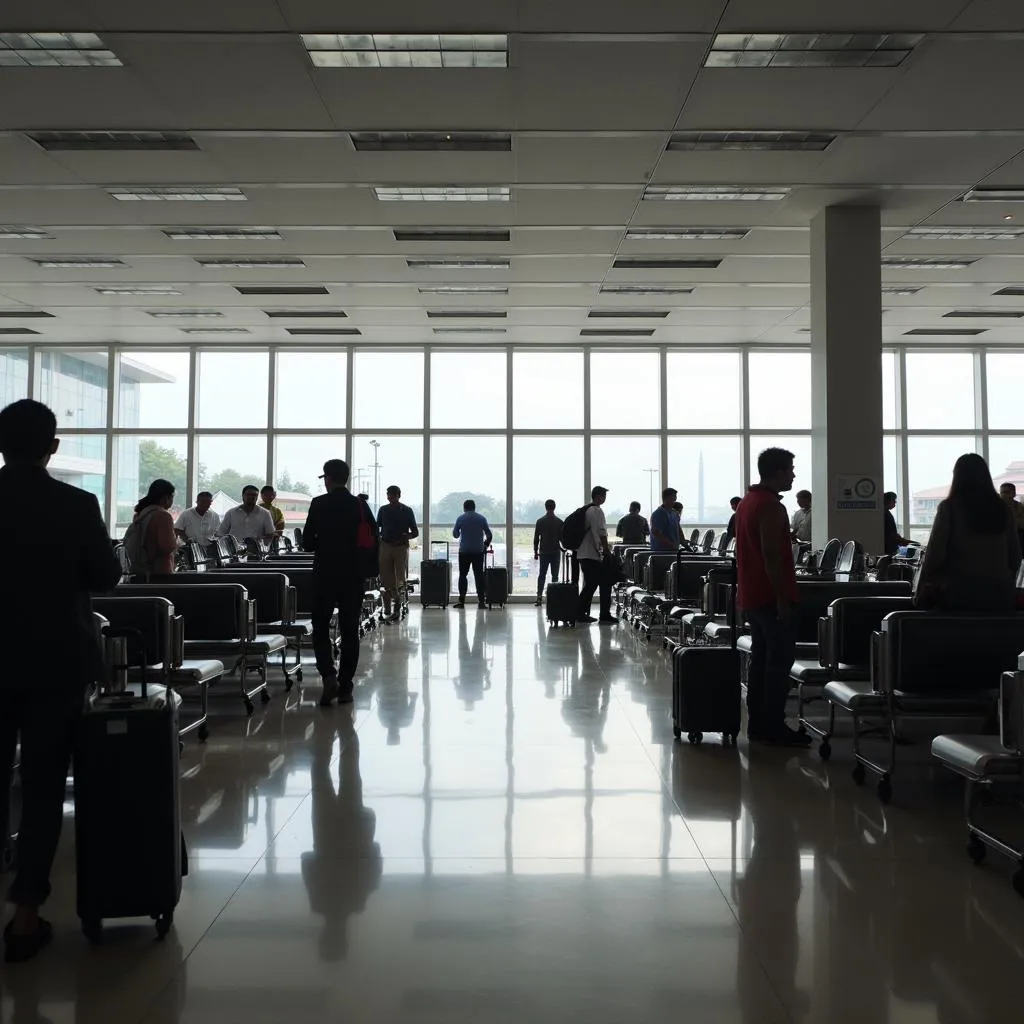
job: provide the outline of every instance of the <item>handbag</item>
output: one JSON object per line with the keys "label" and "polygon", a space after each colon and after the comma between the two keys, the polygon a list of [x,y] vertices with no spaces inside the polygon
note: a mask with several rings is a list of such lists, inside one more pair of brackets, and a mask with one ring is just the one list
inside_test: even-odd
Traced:
{"label": "handbag", "polygon": [[373,524],[367,519],[366,503],[359,499],[360,521],[357,527],[356,542],[356,547],[361,551],[370,551],[374,549],[376,544],[375,530]]}

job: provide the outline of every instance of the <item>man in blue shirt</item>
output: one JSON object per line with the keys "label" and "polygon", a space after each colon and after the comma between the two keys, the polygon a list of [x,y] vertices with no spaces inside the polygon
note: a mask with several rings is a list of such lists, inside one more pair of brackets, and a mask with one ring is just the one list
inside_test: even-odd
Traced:
{"label": "man in blue shirt", "polygon": [[677,497],[677,491],[673,488],[665,488],[662,493],[662,504],[651,514],[651,546],[653,551],[674,553],[679,550],[680,540],[680,520],[673,507]]}
{"label": "man in blue shirt", "polygon": [[485,553],[492,543],[492,535],[488,522],[484,516],[476,512],[475,500],[469,499],[464,502],[464,512],[456,521],[453,531],[453,536],[460,541],[459,548],[459,600],[455,607],[460,609],[465,607],[465,599],[468,587],[468,573],[472,567],[478,600],[481,607],[485,605],[484,565]]}

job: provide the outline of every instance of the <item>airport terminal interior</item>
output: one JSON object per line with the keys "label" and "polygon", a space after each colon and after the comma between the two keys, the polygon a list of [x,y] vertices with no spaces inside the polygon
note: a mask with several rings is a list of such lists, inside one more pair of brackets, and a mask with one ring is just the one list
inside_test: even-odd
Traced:
{"label": "airport terminal interior", "polygon": [[[106,921],[102,944],[86,941],[77,913],[72,786],[48,905],[55,942],[29,963],[0,965],[2,1024],[398,1024],[655,1024],[971,1024],[1019,1018],[1024,960],[1024,762],[1019,745],[996,751],[1006,778],[979,782],[981,822],[1004,843],[982,849],[965,821],[965,778],[932,754],[932,736],[973,730],[918,717],[889,731],[897,765],[887,791],[855,756],[849,707],[818,698],[806,718],[832,740],[800,750],[688,737],[673,715],[676,649],[716,645],[671,616],[665,589],[639,574],[617,590],[618,623],[553,627],[539,606],[533,526],[550,498],[564,517],[603,485],[610,532],[635,500],[646,518],[676,487],[683,534],[722,534],[766,447],[795,454],[794,491],[813,494],[813,550],[835,537],[881,555],[884,491],[903,540],[925,545],[958,456],[982,454],[996,483],[1024,488],[1024,28],[1016,0],[436,0],[340,4],[317,0],[142,0],[5,0],[0,14],[0,406],[31,396],[54,410],[61,444],[49,472],[95,495],[115,541],[154,478],[173,483],[175,517],[207,490],[219,515],[238,505],[244,484],[273,484],[289,538],[303,526],[327,459],[344,458],[375,512],[395,484],[420,525],[409,561],[456,557],[453,524],[469,498],[488,519],[510,594],[501,606],[423,607],[416,589],[401,620],[386,623],[371,600],[352,705],[325,707],[309,643],[271,658],[260,699],[242,700],[230,665],[209,689],[209,721],[181,738],[179,802],[189,868],[170,931],[160,942],[148,918]],[[956,624],[908,639],[969,676],[990,640]],[[880,658],[866,668],[864,698],[894,684],[871,713],[891,717],[900,673]],[[33,508],[4,508],[12,538],[33,536]],[[182,720],[195,713],[194,694],[183,688]]]}

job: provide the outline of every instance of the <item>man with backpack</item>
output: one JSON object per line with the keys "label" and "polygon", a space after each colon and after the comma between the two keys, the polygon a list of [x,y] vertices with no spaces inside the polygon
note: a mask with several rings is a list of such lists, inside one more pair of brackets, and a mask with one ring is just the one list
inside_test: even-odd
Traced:
{"label": "man with backpack", "polygon": [[[610,557],[606,519],[602,507],[607,497],[607,487],[595,486],[591,493],[591,503],[578,509],[567,518],[563,527],[563,543],[568,550],[574,551],[584,578],[584,583],[580,596],[578,622],[589,623],[614,623],[618,621],[611,613],[611,596],[612,576],[605,566],[605,559]],[[596,619],[590,615],[591,605],[594,594],[600,590],[600,618]]]}

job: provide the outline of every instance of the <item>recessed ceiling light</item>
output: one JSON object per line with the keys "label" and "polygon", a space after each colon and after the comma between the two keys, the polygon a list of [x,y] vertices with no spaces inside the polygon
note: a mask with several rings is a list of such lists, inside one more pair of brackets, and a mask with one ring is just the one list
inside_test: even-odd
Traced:
{"label": "recessed ceiling light", "polygon": [[717,186],[690,185],[648,185],[642,199],[650,201],[780,201],[786,199],[790,193],[789,186]]}
{"label": "recessed ceiling light", "polygon": [[1024,202],[1024,188],[977,187],[969,190],[960,197],[961,202]]}
{"label": "recessed ceiling light", "polygon": [[130,296],[163,295],[174,296],[183,294],[180,290],[171,286],[149,285],[134,285],[132,286],[107,286],[97,287],[93,289],[97,294],[108,296]]}
{"label": "recessed ceiling light", "polygon": [[29,328],[21,327],[0,327],[0,335],[17,335],[21,336],[28,335],[39,335],[40,332]]}
{"label": "recessed ceiling light", "polygon": [[277,319],[291,319],[306,318],[310,319],[333,318],[347,318],[347,312],[335,309],[308,308],[285,310],[287,309],[264,310],[265,314],[268,318]]}
{"label": "recessed ceiling light", "polygon": [[0,227],[0,238],[7,239],[33,239],[42,240],[51,239],[54,237],[41,228],[20,226],[12,226],[8,227]]}
{"label": "recessed ceiling light", "polygon": [[150,316],[155,318],[166,319],[188,318],[195,319],[208,319],[219,318],[225,316],[222,312],[214,310],[167,309],[163,310],[147,311]]}
{"label": "recessed ceiling light", "polygon": [[943,318],[966,318],[970,319],[981,318],[1004,319],[1019,319],[1024,317],[1024,311],[1010,310],[990,310],[953,310],[943,314]]}
{"label": "recessed ceiling light", "polygon": [[501,243],[510,241],[510,233],[509,229],[485,230],[463,229],[394,229],[393,234],[396,241],[403,242],[468,242]]}
{"label": "recessed ceiling light", "polygon": [[170,239],[175,240],[280,240],[282,236],[277,229],[269,227],[241,227],[237,228],[182,228],[164,229],[163,233]]}
{"label": "recessed ceiling light", "polygon": [[986,332],[987,329],[979,328],[917,328],[903,332],[905,336],[976,336]]}
{"label": "recessed ceiling light", "polygon": [[235,285],[235,289],[240,295],[251,296],[287,296],[310,295],[325,295],[330,294],[326,286],[319,285],[273,286]]}
{"label": "recessed ceiling light", "polygon": [[418,294],[488,294],[507,295],[509,291],[508,287],[498,285],[482,284],[470,285],[427,285],[418,287]]}
{"label": "recessed ceiling light", "polygon": [[578,334],[582,337],[651,337],[655,334],[655,328],[582,328]]}
{"label": "recessed ceiling light", "polygon": [[625,237],[628,240],[741,240],[748,235],[750,229],[740,228],[655,228],[645,229],[637,228],[628,230]]}
{"label": "recessed ceiling light", "polygon": [[435,327],[431,329],[434,335],[497,334],[506,334],[506,328],[502,327]]}
{"label": "recessed ceiling light", "polygon": [[350,138],[356,151],[411,151],[424,152],[443,151],[476,152],[511,151],[512,139],[511,133],[485,132],[350,132]]}
{"label": "recessed ceiling light", "polygon": [[178,329],[183,333],[191,335],[230,335],[251,334],[250,329],[241,327],[191,327]]}
{"label": "recessed ceiling light", "polygon": [[304,34],[301,39],[313,65],[318,68],[467,68],[504,68],[508,66],[508,36],[503,34],[399,34],[377,33],[348,34],[326,33]]}
{"label": "recessed ceiling light", "polygon": [[640,310],[618,309],[604,309],[600,310],[589,310],[587,319],[665,319],[670,315],[668,310]]}
{"label": "recessed ceiling light", "polygon": [[601,286],[600,291],[603,294],[644,295],[676,295],[693,294],[694,287],[648,284],[624,285],[605,284]]}
{"label": "recessed ceiling light", "polygon": [[426,310],[427,319],[505,319],[508,315],[506,310],[500,310],[461,309],[457,310]]}
{"label": "recessed ceiling light", "polygon": [[959,258],[895,256],[891,257],[883,257],[881,263],[884,268],[893,269],[959,270],[974,265],[979,260],[970,258]]}
{"label": "recessed ceiling light", "polygon": [[704,67],[721,68],[747,68],[784,67],[793,68],[826,67],[882,68],[899,66],[925,37],[919,33],[860,33],[733,33],[716,35]]}
{"label": "recessed ceiling light", "polygon": [[42,257],[30,259],[40,267],[51,269],[109,269],[124,266],[124,261],[114,258],[88,257]]}
{"label": "recessed ceiling light", "polygon": [[693,131],[674,133],[667,147],[667,151],[720,151],[724,150],[759,151],[824,151],[836,138],[835,134],[815,132],[781,131]]}
{"label": "recessed ceiling light", "polygon": [[409,258],[405,260],[409,269],[459,269],[482,270],[506,270],[510,268],[510,260],[506,258],[466,258],[456,259],[434,258]]}
{"label": "recessed ceiling light", "polygon": [[922,290],[924,286],[892,285],[883,285],[881,289],[882,294],[907,297],[915,295]]}
{"label": "recessed ceiling light", "polygon": [[1007,228],[999,227],[922,227],[910,228],[904,237],[931,240],[1017,240],[1024,237],[1024,227]]}
{"label": "recessed ceiling light", "polygon": [[26,133],[26,137],[47,151],[170,151],[195,150],[199,148],[194,139],[184,132],[143,131],[34,131]]}
{"label": "recessed ceiling light", "polygon": [[344,327],[342,328],[330,327],[328,328],[286,328],[286,332],[292,336],[316,336],[320,335],[331,336],[353,336],[362,334],[360,329],[355,327]]}
{"label": "recessed ceiling light", "polygon": [[54,314],[41,310],[36,310],[16,308],[0,308],[0,318],[23,319],[30,318],[34,319],[49,318],[54,318]]}
{"label": "recessed ceiling light", "polygon": [[123,201],[217,202],[222,201],[245,201],[247,197],[242,190],[236,187],[216,186],[166,186],[164,187],[111,187],[106,190],[113,199]]}
{"label": "recessed ceiling light", "polygon": [[621,257],[613,260],[612,269],[686,269],[707,270],[716,269],[722,262],[721,258],[649,257]]}
{"label": "recessed ceiling light", "polygon": [[305,267],[305,262],[299,257],[240,258],[225,257],[227,258],[195,258],[196,262],[205,269],[293,269]]}
{"label": "recessed ceiling light", "polygon": [[102,41],[99,36],[91,32],[48,32],[0,32],[0,67],[8,66],[21,67],[122,67],[122,61]]}
{"label": "recessed ceiling light", "polygon": [[373,191],[379,201],[452,202],[506,202],[510,200],[510,186],[376,186]]}

